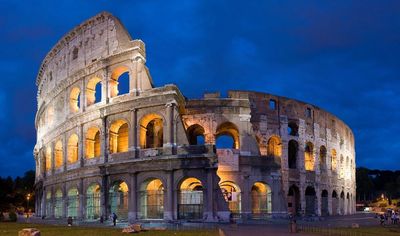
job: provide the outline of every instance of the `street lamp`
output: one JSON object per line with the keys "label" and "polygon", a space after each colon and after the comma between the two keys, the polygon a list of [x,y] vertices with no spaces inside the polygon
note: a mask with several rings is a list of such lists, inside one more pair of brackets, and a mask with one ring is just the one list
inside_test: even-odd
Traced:
{"label": "street lamp", "polygon": [[29,205],[29,201],[31,197],[31,195],[32,194],[28,193],[26,198],[27,200],[27,214],[29,214],[29,209],[28,211]]}

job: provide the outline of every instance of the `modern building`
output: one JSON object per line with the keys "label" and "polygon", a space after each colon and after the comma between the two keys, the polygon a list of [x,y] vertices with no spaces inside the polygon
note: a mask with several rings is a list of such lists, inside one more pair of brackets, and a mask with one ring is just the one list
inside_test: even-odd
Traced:
{"label": "modern building", "polygon": [[38,108],[35,123],[37,131],[37,143],[34,150],[36,165],[36,214],[48,218],[64,218],[69,216],[83,220],[93,220],[109,216],[113,211],[122,219],[132,221],[148,220],[217,222],[226,221],[231,217],[246,219],[261,219],[273,216],[284,217],[291,213],[302,215],[324,215],[351,214],[355,212],[355,160],[354,137],[349,127],[335,116],[311,104],[270,94],[244,91],[230,91],[225,99],[217,93],[205,94],[203,99],[186,99],[177,86],[171,84],[155,88],[146,63],[146,52],[144,43],[140,40],[133,40],[120,21],[109,13],[103,12],[80,24],[60,39],[43,60],[36,80]]}

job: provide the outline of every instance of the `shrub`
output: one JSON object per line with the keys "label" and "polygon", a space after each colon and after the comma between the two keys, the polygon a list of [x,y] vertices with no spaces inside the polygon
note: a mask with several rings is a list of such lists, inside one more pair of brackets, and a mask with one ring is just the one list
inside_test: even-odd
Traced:
{"label": "shrub", "polygon": [[9,220],[12,222],[16,222],[17,220],[17,216],[15,212],[10,212],[9,215]]}

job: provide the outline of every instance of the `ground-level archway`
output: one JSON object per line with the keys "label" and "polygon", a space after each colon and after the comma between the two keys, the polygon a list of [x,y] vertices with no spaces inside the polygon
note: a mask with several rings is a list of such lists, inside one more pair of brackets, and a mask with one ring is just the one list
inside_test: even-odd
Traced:
{"label": "ground-level archway", "polygon": [[251,190],[251,201],[252,217],[255,218],[265,218],[267,215],[271,213],[272,208],[271,197],[271,190],[269,186],[261,182],[255,182],[252,187]]}
{"label": "ground-level archway", "polygon": [[297,215],[299,214],[301,209],[300,202],[300,193],[299,189],[296,185],[292,185],[289,189],[288,194],[288,212],[292,214],[293,215]]}
{"label": "ground-level archway", "polygon": [[90,185],[89,186],[86,193],[86,218],[89,219],[96,219],[100,218],[100,185],[94,183]]}
{"label": "ground-level archway", "polygon": [[316,193],[314,187],[308,186],[306,189],[305,194],[306,206],[305,210],[305,214],[308,216],[315,215],[316,211],[316,204],[317,200],[316,197]]}
{"label": "ground-level archway", "polygon": [[323,190],[321,193],[321,214],[322,216],[326,216],[329,215],[328,204],[328,192],[327,190]]}
{"label": "ground-level archway", "polygon": [[151,179],[146,181],[141,185],[140,190],[140,218],[145,219],[163,219],[164,211],[164,185],[160,179]]}
{"label": "ground-level archway", "polygon": [[332,196],[332,215],[337,215],[338,213],[338,206],[339,202],[337,192],[334,190],[333,189]]}
{"label": "ground-level archway", "polygon": [[72,188],[68,191],[67,196],[67,217],[77,218],[78,217],[79,201],[79,193],[77,188]]}
{"label": "ground-level archway", "polygon": [[196,178],[191,177],[186,179],[179,185],[178,204],[178,219],[203,219],[203,186],[200,180]]}
{"label": "ground-level archway", "polygon": [[219,184],[225,200],[228,204],[229,209],[232,214],[236,215],[240,215],[241,211],[241,191],[238,185],[235,183],[231,181],[224,181]]}
{"label": "ground-level archway", "polygon": [[128,217],[128,199],[129,193],[128,195],[129,190],[128,185],[123,181],[117,181],[112,185],[109,191],[109,202],[111,213],[115,213],[118,217],[118,219],[127,219]]}
{"label": "ground-level archway", "polygon": [[57,218],[61,218],[63,215],[63,194],[61,190],[62,189],[58,189],[55,194],[54,209],[54,217]]}

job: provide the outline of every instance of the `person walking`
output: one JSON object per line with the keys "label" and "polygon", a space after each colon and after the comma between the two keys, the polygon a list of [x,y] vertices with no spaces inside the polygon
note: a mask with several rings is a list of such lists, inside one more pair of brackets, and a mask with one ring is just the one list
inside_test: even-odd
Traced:
{"label": "person walking", "polygon": [[116,226],[116,221],[118,217],[117,216],[113,211],[112,215],[113,225]]}

